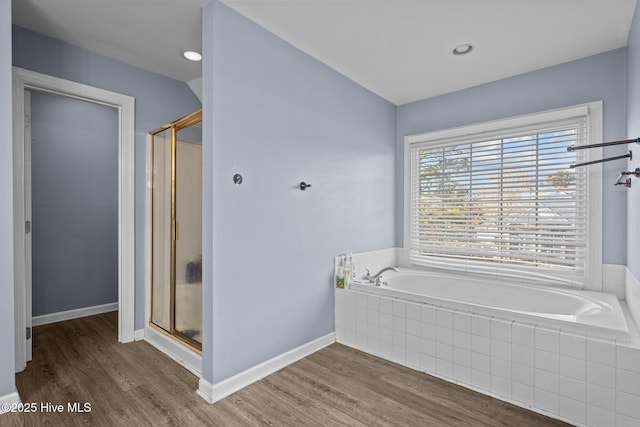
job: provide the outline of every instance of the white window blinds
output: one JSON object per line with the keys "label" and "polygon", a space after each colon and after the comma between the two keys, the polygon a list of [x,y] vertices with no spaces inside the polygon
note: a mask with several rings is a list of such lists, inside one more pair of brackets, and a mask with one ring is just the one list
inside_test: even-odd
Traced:
{"label": "white window blinds", "polygon": [[411,264],[456,271],[516,277],[526,276],[532,280],[539,279],[576,283],[584,282],[588,230],[588,176],[584,168],[570,169],[569,164],[583,161],[584,151],[568,152],[567,146],[587,144],[587,113],[583,112],[575,116],[517,127],[495,129],[479,133],[410,142],[410,199],[409,260]]}

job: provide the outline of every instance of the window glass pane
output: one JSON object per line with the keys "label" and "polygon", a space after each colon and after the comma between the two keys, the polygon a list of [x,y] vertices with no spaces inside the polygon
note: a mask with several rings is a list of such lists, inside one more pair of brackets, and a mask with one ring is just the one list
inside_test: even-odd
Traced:
{"label": "window glass pane", "polygon": [[583,143],[586,118],[580,117],[561,125],[543,126],[515,134],[509,131],[506,137],[492,137],[486,140],[470,137],[466,143],[464,136],[447,144],[414,143],[411,147],[413,169],[411,203],[410,258],[412,263],[450,268],[481,269],[493,264],[516,271],[512,268],[543,269],[560,274],[579,274],[584,270],[586,239],[586,174],[577,172],[569,166],[579,160],[575,151],[568,151],[566,147]]}

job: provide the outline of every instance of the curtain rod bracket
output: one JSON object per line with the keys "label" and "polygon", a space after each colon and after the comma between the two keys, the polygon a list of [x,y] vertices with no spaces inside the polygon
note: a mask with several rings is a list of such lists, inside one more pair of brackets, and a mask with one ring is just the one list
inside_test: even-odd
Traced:
{"label": "curtain rod bracket", "polygon": [[621,180],[623,176],[621,175],[616,183],[614,183],[614,186],[623,185],[628,188],[632,187],[631,186],[631,178],[627,178],[625,181],[621,181]]}
{"label": "curtain rod bracket", "polygon": [[620,175],[617,180],[614,184],[614,186],[623,185],[627,187],[631,187],[631,178],[627,178],[627,179],[623,181],[624,176],[634,175],[636,178],[640,178],[640,168],[637,168],[633,171],[624,171],[624,170],[620,172]]}

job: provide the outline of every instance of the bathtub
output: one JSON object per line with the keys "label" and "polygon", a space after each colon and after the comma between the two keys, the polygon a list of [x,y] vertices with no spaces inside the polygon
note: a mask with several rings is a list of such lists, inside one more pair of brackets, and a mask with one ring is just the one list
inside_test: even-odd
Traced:
{"label": "bathtub", "polygon": [[460,310],[477,314],[511,320],[558,329],[568,333],[584,334],[592,337],[629,342],[631,338],[624,314],[617,298],[612,294],[541,286],[498,283],[487,280],[402,269],[400,272],[387,272],[383,274],[383,280],[387,285],[376,286],[354,280],[349,286],[351,290]]}

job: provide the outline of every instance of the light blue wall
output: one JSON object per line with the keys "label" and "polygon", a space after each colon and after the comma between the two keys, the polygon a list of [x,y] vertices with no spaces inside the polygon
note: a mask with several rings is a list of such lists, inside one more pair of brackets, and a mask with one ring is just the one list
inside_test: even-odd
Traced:
{"label": "light blue wall", "polygon": [[0,399],[7,394],[15,392],[15,350],[14,337],[13,238],[13,203],[13,188],[12,139],[12,111],[11,28],[11,0],[0,0],[0,152],[4,153],[0,157],[0,236],[4,236],[0,240],[0,343]]}
{"label": "light blue wall", "polygon": [[117,302],[118,298],[118,116],[117,109],[61,96],[31,91],[32,185],[33,316],[48,314]]}
{"label": "light blue wall", "polygon": [[[504,118],[558,108],[599,100],[603,100],[604,141],[626,139],[626,49],[623,48],[567,63],[405,105],[398,107],[397,158],[397,245],[403,246],[403,182],[404,136],[414,134]],[[604,164],[603,180],[604,184],[603,209],[603,263],[625,264],[627,231],[626,216],[627,195],[624,188],[611,186],[625,165],[625,161],[621,160]],[[625,153],[625,146],[606,148],[603,156],[607,157]]]}
{"label": "light blue wall", "polygon": [[[640,11],[640,5],[637,5],[628,40],[627,51],[628,67],[627,71],[628,111],[627,131],[629,138],[640,138]],[[627,190],[627,222],[628,228],[627,233],[627,266],[636,279],[640,279],[640,181],[632,177],[632,187]],[[640,167],[640,145],[629,146],[636,155],[633,161],[628,164],[628,171]]]}
{"label": "light blue wall", "polygon": [[215,5],[208,3],[203,9],[202,13],[203,25],[203,35],[202,46],[203,50],[202,73],[202,88],[203,112],[202,159],[203,163],[202,174],[203,183],[202,188],[203,193],[202,198],[202,252],[203,256],[202,271],[203,284],[202,291],[203,308],[202,313],[202,377],[209,382],[213,384],[213,311],[208,308],[213,307],[213,275],[212,262],[207,261],[213,259],[213,168],[206,165],[214,165],[213,148],[213,122],[209,120],[214,116],[213,99],[214,63],[211,59],[214,55],[213,48],[213,33],[214,11]]}
{"label": "light blue wall", "polygon": [[[390,247],[394,245],[395,199],[395,106],[368,91],[217,1],[212,1],[205,8],[203,27],[204,65],[204,182],[203,186],[204,258],[204,379],[217,382],[333,331],[332,257],[341,252],[358,252]],[[244,175],[244,183],[238,186],[231,181],[235,172]],[[296,188],[301,180],[313,186],[304,192]]]}
{"label": "light blue wall", "polygon": [[140,329],[144,324],[144,300],[145,268],[144,264],[145,196],[145,139],[148,132],[202,107],[200,102],[186,84],[130,65],[28,30],[14,26],[13,37],[13,65],[23,68],[135,97],[136,101],[135,175],[136,281],[136,305],[135,328]]}

